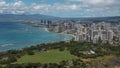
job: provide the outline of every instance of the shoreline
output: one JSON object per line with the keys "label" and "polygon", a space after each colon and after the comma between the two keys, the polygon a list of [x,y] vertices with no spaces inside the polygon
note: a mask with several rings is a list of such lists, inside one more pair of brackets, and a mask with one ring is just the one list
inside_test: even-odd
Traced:
{"label": "shoreline", "polygon": [[[69,41],[73,39],[74,37],[75,39],[75,35],[71,34],[61,33],[53,32],[59,34],[69,35],[73,37],[69,40],[65,40],[65,41]],[[50,32],[52,32],[48,30],[48,28],[44,27],[45,31]]]}

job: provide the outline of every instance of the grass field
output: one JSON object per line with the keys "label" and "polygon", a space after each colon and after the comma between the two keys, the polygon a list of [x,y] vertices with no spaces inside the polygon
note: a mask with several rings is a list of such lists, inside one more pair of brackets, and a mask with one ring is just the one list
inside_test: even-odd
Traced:
{"label": "grass field", "polygon": [[54,50],[50,50],[50,51],[39,53],[41,52],[36,53],[33,55],[28,55],[22,56],[22,57],[18,59],[16,63],[18,64],[25,63],[58,63],[63,60],[70,60],[78,58],[77,57],[70,54],[70,52],[66,50],[64,51]]}

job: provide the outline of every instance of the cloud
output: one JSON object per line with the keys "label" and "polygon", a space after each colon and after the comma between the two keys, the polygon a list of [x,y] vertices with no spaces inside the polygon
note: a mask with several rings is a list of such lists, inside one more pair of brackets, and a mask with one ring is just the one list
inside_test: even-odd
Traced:
{"label": "cloud", "polygon": [[7,13],[11,14],[9,13],[15,14],[19,14],[20,12],[20,14],[24,13],[25,10],[24,10],[26,6],[25,5],[22,1],[17,1],[13,3],[7,3],[3,0],[1,0],[0,3],[0,13]]}
{"label": "cloud", "polygon": [[15,0],[12,2],[7,2],[4,0],[0,0],[0,13],[17,14],[22,14],[26,13],[31,14],[45,14],[59,16],[102,16],[107,15],[105,16],[114,15],[112,16],[116,15],[120,15],[120,0],[67,0],[63,3],[60,3],[59,1],[56,3],[51,3],[53,4],[44,3],[48,0],[40,0],[41,2],[45,2],[43,3],[33,3],[27,4],[22,0]]}
{"label": "cloud", "polygon": [[21,14],[25,13],[36,14],[43,14],[53,12],[51,13],[58,11],[56,12],[64,11],[62,12],[70,11],[74,11],[79,9],[80,7],[80,5],[72,4],[63,4],[59,3],[49,4],[39,4],[33,3],[29,5],[27,5],[23,2],[18,0],[12,3],[6,3],[6,2],[2,0],[1,2],[0,0],[0,13],[6,13],[19,14],[17,13]]}
{"label": "cloud", "polygon": [[13,6],[16,7],[20,7],[24,5],[25,4],[21,1],[15,1],[17,2],[13,3]]}
{"label": "cloud", "polygon": [[64,11],[74,11],[80,9],[80,5],[72,4],[63,4],[57,3],[53,5],[52,8],[59,11],[61,10]]}
{"label": "cloud", "polygon": [[76,3],[82,4],[84,12],[87,13],[89,12],[88,16],[91,12],[92,15],[97,16],[105,16],[103,15],[108,16],[115,16],[120,15],[120,6],[119,8],[120,4],[120,0],[67,0],[68,2],[73,3],[73,2]]}
{"label": "cloud", "polygon": [[76,2],[80,2],[85,4],[96,5],[102,5],[100,6],[105,5],[110,5],[116,2],[116,1],[120,1],[118,0],[67,0],[69,1]]}

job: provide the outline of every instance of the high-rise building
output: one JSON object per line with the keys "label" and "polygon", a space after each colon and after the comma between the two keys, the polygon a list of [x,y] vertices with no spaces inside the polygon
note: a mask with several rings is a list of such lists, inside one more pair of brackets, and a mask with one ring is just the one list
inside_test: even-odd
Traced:
{"label": "high-rise building", "polygon": [[113,39],[113,32],[114,31],[110,30],[108,32],[108,42],[112,44],[113,42],[112,43]]}
{"label": "high-rise building", "polygon": [[95,35],[93,39],[93,43],[95,44],[99,42],[99,36],[97,35]]}

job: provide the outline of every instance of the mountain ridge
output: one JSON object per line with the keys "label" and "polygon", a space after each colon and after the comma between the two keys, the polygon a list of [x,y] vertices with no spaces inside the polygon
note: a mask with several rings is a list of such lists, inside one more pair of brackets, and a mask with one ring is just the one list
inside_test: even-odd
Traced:
{"label": "mountain ridge", "polygon": [[58,19],[63,20],[69,20],[78,21],[76,20],[85,21],[103,21],[108,20],[106,21],[111,20],[117,20],[115,19],[120,20],[120,16],[115,16],[111,17],[113,16],[109,17],[86,17],[72,18],[73,17],[69,18],[63,17],[58,17],[46,15],[38,14],[0,14],[0,21],[7,21],[20,20],[39,20],[43,19],[48,20]]}

